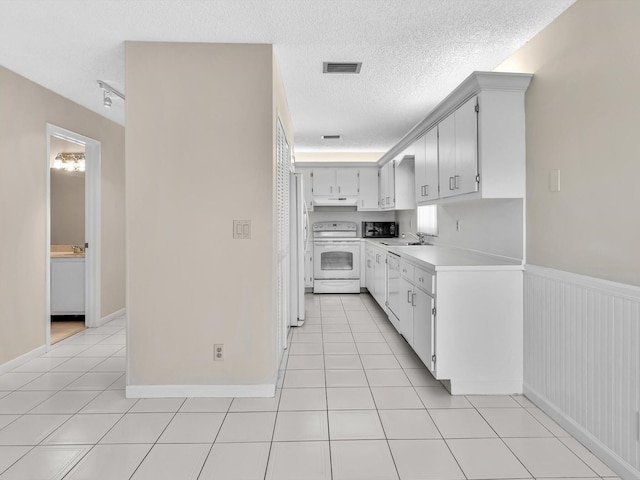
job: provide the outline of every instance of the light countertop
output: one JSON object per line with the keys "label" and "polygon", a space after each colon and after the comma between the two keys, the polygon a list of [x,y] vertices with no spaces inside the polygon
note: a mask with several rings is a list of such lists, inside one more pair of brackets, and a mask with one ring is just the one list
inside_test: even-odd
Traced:
{"label": "light countertop", "polygon": [[523,270],[523,265],[521,260],[451,247],[447,247],[434,245],[414,246],[383,245],[382,241],[392,243],[395,239],[363,239],[390,252],[397,254],[410,263],[432,270],[440,271],[455,270]]}

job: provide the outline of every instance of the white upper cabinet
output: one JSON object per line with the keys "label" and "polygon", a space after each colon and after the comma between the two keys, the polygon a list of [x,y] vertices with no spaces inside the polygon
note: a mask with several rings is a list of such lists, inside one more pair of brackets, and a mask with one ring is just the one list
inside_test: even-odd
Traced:
{"label": "white upper cabinet", "polygon": [[474,192],[478,190],[477,117],[476,107],[478,98],[473,97],[438,124],[439,138],[439,163],[440,195],[442,198]]}
{"label": "white upper cabinet", "polygon": [[380,168],[380,179],[379,184],[382,209],[395,210],[399,210],[412,209],[416,207],[414,192],[415,162],[412,150],[407,150],[403,156],[397,160],[389,162]]}
{"label": "white upper cabinet", "polygon": [[354,168],[336,168],[336,182],[337,194],[342,195],[358,195],[358,169]]}
{"label": "white upper cabinet", "polygon": [[416,201],[419,205],[439,198],[438,155],[438,128],[434,127],[421,137],[414,143],[415,167],[415,197]]}
{"label": "white upper cabinet", "polygon": [[337,194],[336,177],[336,169],[332,168],[313,168],[313,195],[318,196],[328,196]]}
{"label": "white upper cabinet", "polygon": [[[402,141],[383,156],[381,161],[397,158],[398,154],[413,144],[416,160],[415,198],[418,204],[428,204],[440,199],[447,201],[459,199],[502,198],[523,198],[525,193],[525,112],[524,96],[533,75],[496,72],[474,72],[421,122],[405,135]],[[431,178],[439,178],[438,189]]]}
{"label": "white upper cabinet", "polygon": [[363,168],[359,170],[359,183],[358,202],[357,209],[360,211],[376,211],[380,209],[378,202],[378,168]]}
{"label": "white upper cabinet", "polygon": [[354,168],[313,168],[313,195],[318,196],[356,196],[358,193],[358,169]]}

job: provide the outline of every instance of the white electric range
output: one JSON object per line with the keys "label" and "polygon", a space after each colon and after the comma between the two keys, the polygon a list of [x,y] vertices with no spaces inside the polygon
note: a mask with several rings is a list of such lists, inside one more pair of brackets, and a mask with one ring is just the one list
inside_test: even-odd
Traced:
{"label": "white electric range", "polygon": [[357,226],[355,222],[318,222],[313,225],[314,259],[314,283],[313,289],[314,293],[360,293],[360,240],[357,236]]}

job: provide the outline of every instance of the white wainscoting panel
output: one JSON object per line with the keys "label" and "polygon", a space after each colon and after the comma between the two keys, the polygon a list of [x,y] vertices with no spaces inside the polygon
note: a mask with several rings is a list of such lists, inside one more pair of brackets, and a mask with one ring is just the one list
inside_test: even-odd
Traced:
{"label": "white wainscoting panel", "polygon": [[640,288],[556,270],[527,265],[525,272],[524,390],[544,410],[559,421],[568,430],[627,478],[640,478],[640,453],[638,412],[640,407]]}

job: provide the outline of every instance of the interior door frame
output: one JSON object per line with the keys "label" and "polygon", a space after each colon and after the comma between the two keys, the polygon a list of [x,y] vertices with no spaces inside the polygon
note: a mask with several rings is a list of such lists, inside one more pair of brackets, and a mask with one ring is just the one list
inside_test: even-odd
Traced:
{"label": "interior door frame", "polygon": [[51,185],[50,162],[50,138],[56,137],[85,147],[85,159],[86,163],[85,178],[85,241],[88,245],[85,254],[85,326],[90,327],[95,327],[100,325],[101,285],[101,174],[101,145],[99,141],[76,133],[47,122],[46,129],[46,241],[45,249],[46,269],[46,314],[45,318],[46,332],[46,349],[49,350],[51,345],[51,259],[50,255],[51,233]]}

